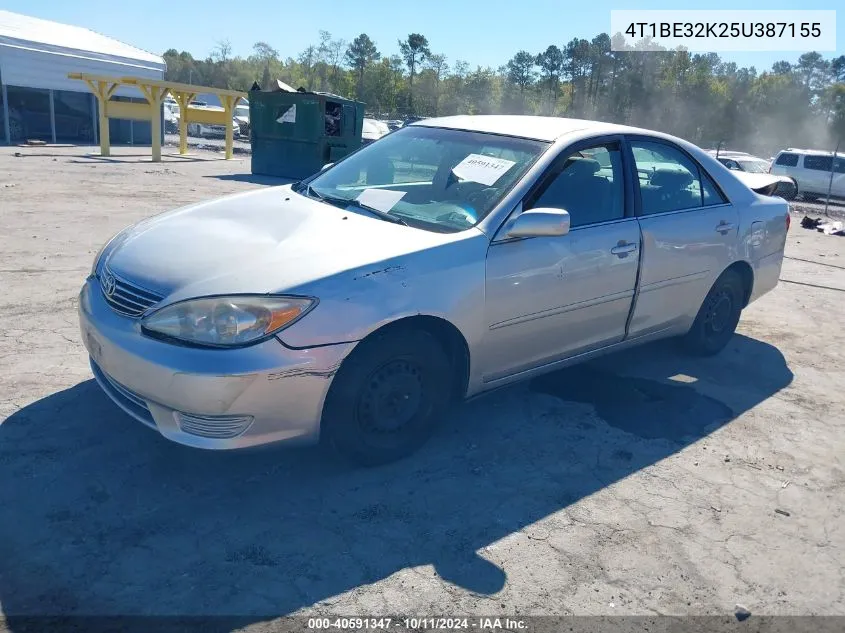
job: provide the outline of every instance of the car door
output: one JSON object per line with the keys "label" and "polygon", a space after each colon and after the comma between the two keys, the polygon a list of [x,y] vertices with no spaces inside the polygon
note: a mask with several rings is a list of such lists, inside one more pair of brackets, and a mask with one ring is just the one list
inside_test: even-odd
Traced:
{"label": "car door", "polygon": [[835,156],[833,163],[833,177],[831,191],[832,196],[845,197],[845,157],[841,156]]}
{"label": "car door", "polygon": [[630,202],[633,183],[627,172],[621,137],[605,137],[567,148],[522,202],[522,209],[549,208],[564,209],[570,213],[571,227],[567,236],[519,239],[494,239],[488,252],[486,267],[486,335],[481,347],[481,360],[485,383],[623,340],[636,283],[640,238],[638,225]]}
{"label": "car door", "polygon": [[699,309],[704,297],[718,276],[735,260],[739,218],[738,210],[731,204],[702,167],[679,147],[667,141],[644,137],[629,137],[631,155],[635,164],[644,156],[652,157],[648,166],[658,165],[649,172],[636,165],[639,176],[635,185],[635,205],[642,236],[642,250],[639,288],[628,333],[631,338],[686,325]]}

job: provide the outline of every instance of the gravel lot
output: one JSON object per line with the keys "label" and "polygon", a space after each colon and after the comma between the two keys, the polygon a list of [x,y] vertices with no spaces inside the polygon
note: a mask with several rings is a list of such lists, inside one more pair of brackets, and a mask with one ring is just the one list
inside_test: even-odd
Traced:
{"label": "gravel lot", "polygon": [[[747,310],[733,343],[718,357],[695,361],[677,353],[671,344],[652,345],[498,392],[462,406],[424,450],[406,461],[373,470],[348,470],[314,449],[270,449],[245,453],[211,453],[175,446],[129,418],[103,395],[92,379],[77,328],[76,295],[100,245],[125,225],[174,206],[268,184],[250,177],[248,157],[225,162],[212,152],[150,164],[147,148],[117,149],[111,160],[89,155],[78,148],[0,148],[0,454],[0,604],[6,616],[33,614],[223,614],[243,616],[241,627],[292,613],[467,615],[544,614],[732,614],[739,603],[755,614],[845,614],[845,330],[845,239],[801,229],[795,215],[780,287]],[[22,630],[10,616],[8,630]]]}

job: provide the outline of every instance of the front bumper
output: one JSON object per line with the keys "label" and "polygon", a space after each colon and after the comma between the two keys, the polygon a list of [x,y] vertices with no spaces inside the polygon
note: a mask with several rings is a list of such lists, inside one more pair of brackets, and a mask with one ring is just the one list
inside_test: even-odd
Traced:
{"label": "front bumper", "polygon": [[88,278],[79,296],[79,315],[82,340],[89,354],[95,378],[112,400],[133,417],[179,443],[204,449],[232,449],[286,440],[317,441],[323,404],[331,382],[341,362],[355,344],[351,343],[300,350],[288,349],[276,337],[246,348],[223,350],[184,347],[156,340],[141,334],[139,320],[117,314],[109,307],[95,279]]}

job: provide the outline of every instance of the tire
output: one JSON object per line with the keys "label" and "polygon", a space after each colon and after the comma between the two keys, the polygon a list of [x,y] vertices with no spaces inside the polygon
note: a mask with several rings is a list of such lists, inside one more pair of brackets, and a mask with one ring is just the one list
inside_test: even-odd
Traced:
{"label": "tire", "polygon": [[376,466],[400,459],[416,451],[428,440],[448,406],[451,392],[453,371],[449,358],[439,342],[430,334],[422,330],[394,329],[363,341],[343,363],[330,388],[323,411],[321,439],[345,459],[364,466]]}
{"label": "tire", "polygon": [[682,339],[683,345],[689,353],[699,356],[710,356],[719,353],[727,344],[734,335],[743,308],[745,289],[743,281],[739,274],[732,270],[726,270],[716,281],[706,297],[689,332]]}
{"label": "tire", "polygon": [[807,202],[814,202],[818,200],[819,196],[815,194],[806,193],[802,192],[802,199]]}

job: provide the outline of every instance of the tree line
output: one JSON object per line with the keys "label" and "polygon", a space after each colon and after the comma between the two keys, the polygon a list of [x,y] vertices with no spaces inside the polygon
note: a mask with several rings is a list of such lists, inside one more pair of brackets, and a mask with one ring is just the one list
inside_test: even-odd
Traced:
{"label": "tree line", "polygon": [[317,41],[296,56],[284,58],[267,42],[256,42],[249,57],[233,56],[229,42],[219,42],[207,59],[195,59],[188,51],[166,50],[167,80],[248,91],[256,81],[266,90],[277,78],[294,87],[329,92],[366,102],[368,112],[377,117],[438,116],[457,114],[538,114],[593,119],[657,129],[682,137],[700,145],[750,151],[768,155],[786,146],[830,149],[845,138],[845,56],[828,59],[815,52],[804,53],[794,65],[784,60],[761,72],[722,60],[717,53],[695,54],[682,50],[643,51],[648,42],[627,46],[602,32],[591,40],[576,38],[562,46],[552,44],[541,51],[517,51],[506,64],[498,68],[475,66],[464,60],[451,60],[433,51],[425,35],[414,33],[397,42],[393,52],[384,51],[364,32],[348,42],[322,30]]}

